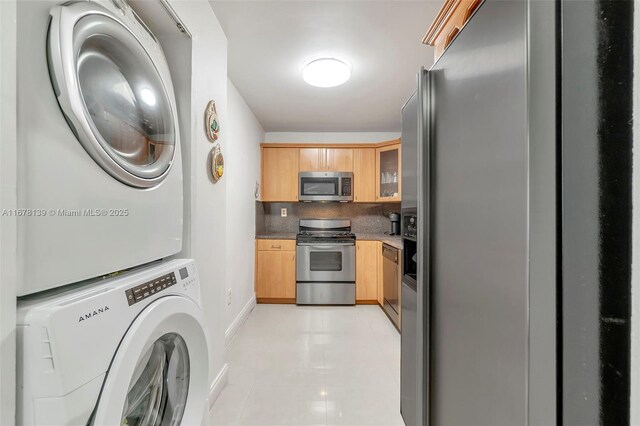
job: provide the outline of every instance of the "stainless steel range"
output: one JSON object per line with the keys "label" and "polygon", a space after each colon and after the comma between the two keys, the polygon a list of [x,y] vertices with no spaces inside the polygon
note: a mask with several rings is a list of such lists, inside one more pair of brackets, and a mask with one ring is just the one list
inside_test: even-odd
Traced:
{"label": "stainless steel range", "polygon": [[355,305],[356,252],[355,247],[356,237],[351,231],[351,222],[347,219],[301,219],[299,223],[299,232],[297,236],[296,261],[296,278],[297,282],[296,303],[310,305],[320,304],[343,305]]}

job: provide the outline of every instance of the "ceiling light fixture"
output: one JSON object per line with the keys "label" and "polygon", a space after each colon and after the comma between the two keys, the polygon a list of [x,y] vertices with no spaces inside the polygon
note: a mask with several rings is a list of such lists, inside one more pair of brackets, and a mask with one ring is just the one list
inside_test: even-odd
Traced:
{"label": "ceiling light fixture", "polygon": [[349,80],[351,73],[351,67],[343,61],[333,58],[320,58],[312,61],[306,64],[302,71],[302,76],[305,82],[313,86],[325,88],[339,86]]}

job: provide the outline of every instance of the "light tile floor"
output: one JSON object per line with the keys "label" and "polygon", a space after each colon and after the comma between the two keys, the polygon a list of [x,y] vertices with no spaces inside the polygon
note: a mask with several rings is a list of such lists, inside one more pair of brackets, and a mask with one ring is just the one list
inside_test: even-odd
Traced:
{"label": "light tile floor", "polygon": [[229,366],[229,383],[216,402],[211,412],[210,423],[214,425],[347,425],[356,426],[375,425],[384,426],[405,425],[399,413],[400,397],[400,336],[379,306],[333,307],[304,307],[292,305],[258,305],[240,329],[227,349],[226,360]]}

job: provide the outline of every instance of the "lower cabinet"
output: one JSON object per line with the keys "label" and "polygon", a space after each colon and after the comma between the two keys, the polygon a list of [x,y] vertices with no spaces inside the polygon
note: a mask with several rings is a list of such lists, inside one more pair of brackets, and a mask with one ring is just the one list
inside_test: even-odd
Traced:
{"label": "lower cabinet", "polygon": [[378,303],[378,265],[380,253],[380,242],[376,241],[356,241],[356,299],[357,303],[369,303],[374,304]]}
{"label": "lower cabinet", "polygon": [[295,303],[296,291],[296,262],[295,241],[291,240],[256,240],[256,271],[255,288],[257,301],[260,303]]}
{"label": "lower cabinet", "polygon": [[383,242],[378,242],[378,246],[377,248],[378,254],[377,277],[377,298],[378,304],[382,307],[384,303],[384,280],[383,267],[382,246]]}
{"label": "lower cabinet", "polygon": [[[276,240],[258,239],[256,243],[255,291],[258,303],[295,303],[296,297],[296,248],[294,240]],[[356,244],[356,304],[383,304],[383,300],[382,245],[381,241],[372,241],[358,240]]]}

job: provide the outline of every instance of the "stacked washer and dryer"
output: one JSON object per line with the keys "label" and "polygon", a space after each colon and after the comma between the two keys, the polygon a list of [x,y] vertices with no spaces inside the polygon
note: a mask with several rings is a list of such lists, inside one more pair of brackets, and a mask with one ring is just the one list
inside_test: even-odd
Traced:
{"label": "stacked washer and dryer", "polygon": [[167,62],[157,39],[124,0],[87,0],[67,2],[36,0],[18,2],[18,203],[23,212],[18,219],[18,300],[17,423],[23,425],[120,424],[155,425],[200,424],[206,411],[208,388],[208,348],[203,324],[198,275],[193,260],[166,260],[182,250],[183,210],[183,180],[176,103]]}

